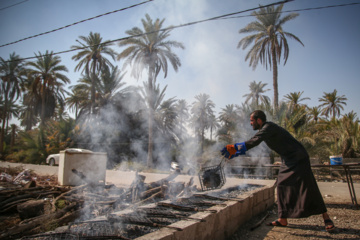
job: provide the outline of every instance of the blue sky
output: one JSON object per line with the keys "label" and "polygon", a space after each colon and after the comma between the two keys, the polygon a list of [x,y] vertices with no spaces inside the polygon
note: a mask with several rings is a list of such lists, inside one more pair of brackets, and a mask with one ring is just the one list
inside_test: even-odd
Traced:
{"label": "blue sky", "polygon": [[[360,4],[357,5],[299,12],[300,16],[284,25],[284,30],[298,36],[304,44],[304,47],[296,41],[289,39],[290,54],[287,64],[279,66],[279,100],[291,92],[305,91],[302,96],[312,98],[303,102],[311,107],[320,105],[318,100],[327,92],[338,91],[338,95],[345,95],[348,100],[343,113],[355,111],[359,118],[360,112],[359,78],[360,74]],[[210,21],[173,30],[169,39],[184,43],[185,50],[173,49],[180,58],[182,65],[177,73],[170,67],[166,80],[161,73],[158,78],[158,82],[163,88],[167,84],[166,98],[186,99],[188,103],[193,103],[197,94],[206,93],[215,104],[217,113],[228,104],[242,104],[245,99],[243,95],[249,93],[249,84],[253,81],[267,83],[267,88],[272,89],[265,94],[273,100],[272,71],[260,65],[254,71],[245,60],[246,50],[236,49],[238,42],[246,35],[241,35],[237,32],[255,18],[249,17]],[[95,19],[65,29],[0,48],[0,56],[6,60],[13,51],[22,57],[31,57],[39,51],[43,53],[47,50],[57,52],[67,50],[73,45],[77,45],[76,40],[80,35],[88,36],[90,31],[100,33],[104,40],[111,40],[126,37],[125,31],[135,26],[142,27],[141,20],[147,12],[152,18],[166,19],[163,26],[178,25],[257,7],[261,4],[265,5],[276,1],[224,0],[156,0],[134,8]],[[21,4],[0,11],[0,45],[58,28],[66,25],[142,2],[133,0],[75,0],[50,1],[46,0],[31,0],[21,3],[23,0],[0,0],[0,9],[17,3]],[[359,2],[354,0],[296,0],[285,4],[284,11]],[[76,52],[60,54],[63,63],[70,71],[66,74],[71,80],[71,85],[75,85],[80,76],[80,72],[73,72],[76,64],[71,58]],[[142,85],[142,80],[131,78],[129,69],[124,79],[128,85]],[[114,44],[113,49],[119,53],[122,49]],[[113,62],[121,68],[123,62]]]}

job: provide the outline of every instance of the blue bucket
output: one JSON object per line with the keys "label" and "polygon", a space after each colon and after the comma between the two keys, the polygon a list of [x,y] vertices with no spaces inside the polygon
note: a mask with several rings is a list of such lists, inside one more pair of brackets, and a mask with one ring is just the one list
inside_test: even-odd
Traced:
{"label": "blue bucket", "polygon": [[343,161],[343,160],[342,156],[330,156],[330,165],[342,165]]}

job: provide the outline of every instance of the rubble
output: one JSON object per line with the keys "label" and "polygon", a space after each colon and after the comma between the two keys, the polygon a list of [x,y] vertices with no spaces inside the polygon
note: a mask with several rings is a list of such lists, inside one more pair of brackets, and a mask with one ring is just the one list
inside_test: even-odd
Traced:
{"label": "rubble", "polygon": [[[0,211],[1,215],[0,234],[0,239],[15,239],[26,236],[43,233],[53,230],[60,226],[67,225],[74,221],[84,221],[101,216],[111,216],[111,213],[126,209],[133,209],[143,204],[152,203],[167,199],[173,199],[198,190],[193,185],[192,179],[187,183],[173,181],[178,174],[177,172],[173,172],[165,178],[155,182],[145,183],[145,176],[136,173],[136,177],[130,187],[126,188],[119,188],[112,184],[108,185],[103,183],[95,184],[87,181],[88,178],[82,173],[75,169],[71,170],[83,180],[84,184],[79,186],[58,186],[56,180],[56,176],[38,176],[25,169],[20,172],[12,173],[15,177],[9,174],[9,169],[0,169],[1,174],[0,191]],[[128,222],[137,221],[127,218]]]}

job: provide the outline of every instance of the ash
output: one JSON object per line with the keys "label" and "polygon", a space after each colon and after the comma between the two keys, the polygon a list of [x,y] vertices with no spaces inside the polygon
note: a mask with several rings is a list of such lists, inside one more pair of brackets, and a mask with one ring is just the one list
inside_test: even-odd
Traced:
{"label": "ash", "polygon": [[209,195],[217,197],[228,198],[236,198],[243,194],[247,192],[252,191],[258,188],[265,187],[262,185],[253,185],[245,184],[247,185],[242,185],[235,187],[228,188],[224,190],[220,191],[214,192],[210,194]]}

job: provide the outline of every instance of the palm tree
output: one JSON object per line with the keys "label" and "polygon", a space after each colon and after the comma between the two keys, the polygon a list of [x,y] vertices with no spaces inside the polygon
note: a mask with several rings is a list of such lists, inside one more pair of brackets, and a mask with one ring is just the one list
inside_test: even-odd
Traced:
{"label": "palm tree", "polygon": [[189,106],[185,99],[181,99],[179,100],[178,100],[175,106],[178,117],[178,119],[179,123],[177,124],[179,129],[179,136],[182,142],[183,138],[183,133],[186,132],[185,127],[185,121],[189,119],[190,116],[189,111]]}
{"label": "palm tree", "polygon": [[[143,87],[141,90],[143,98],[144,98],[146,107],[149,112],[152,112],[151,116],[153,117],[151,120],[152,123],[148,125],[149,129],[149,134],[151,133],[151,137],[149,136],[148,151],[147,167],[153,167],[153,151],[154,145],[153,138],[154,140],[153,130],[155,126],[154,125],[154,119],[156,122],[156,112],[159,107],[160,107],[163,100],[165,96],[165,92],[167,88],[167,86],[166,86],[161,90],[159,85],[156,85],[156,81],[152,84],[150,86],[148,82],[143,82]],[[149,145],[151,140],[151,148]],[[151,154],[151,157],[149,157],[149,154]],[[150,118],[149,121],[150,123]]]}
{"label": "palm tree", "polygon": [[346,102],[344,102],[348,99],[343,95],[341,96],[337,96],[337,92],[336,88],[333,92],[329,93],[324,93],[323,97],[318,99],[320,102],[324,102],[318,107],[324,107],[321,113],[327,117],[331,114],[332,114],[332,118],[335,119],[336,115],[339,116],[340,116],[340,111],[345,109],[344,108],[343,105],[346,105]]}
{"label": "palm tree", "polygon": [[200,153],[202,154],[204,150],[205,130],[209,128],[210,126],[210,117],[214,115],[214,113],[213,109],[215,108],[215,104],[210,100],[210,96],[206,94],[200,94],[194,97],[197,101],[193,102],[191,110],[192,116],[192,121],[191,121],[195,130],[195,132],[198,137],[200,141]]}
{"label": "palm tree", "polygon": [[358,120],[357,115],[355,112],[351,111],[350,113],[344,115],[340,122],[340,132],[339,130],[340,135],[339,142],[342,143],[342,156],[345,157],[356,157],[355,151],[359,151],[360,141],[360,133],[359,118]]}
{"label": "palm tree", "polygon": [[68,72],[67,68],[63,65],[59,64],[61,63],[60,57],[53,55],[53,52],[46,51],[45,54],[40,53],[35,55],[37,60],[33,62],[29,62],[26,64],[32,68],[29,71],[29,77],[33,80],[31,84],[32,88],[32,94],[36,99],[40,99],[39,104],[41,107],[40,114],[41,126],[43,126],[45,122],[45,119],[50,117],[54,114],[56,105],[58,103],[63,104],[64,101],[66,90],[63,88],[64,84],[71,82],[62,72]]}
{"label": "palm tree", "polygon": [[71,93],[69,95],[66,99],[66,104],[67,104],[70,111],[74,111],[75,115],[75,120],[77,120],[78,119],[81,108],[83,105],[88,99],[88,94],[80,88],[76,89],[72,89]]}
{"label": "palm tree", "polygon": [[19,55],[16,55],[14,51],[14,53],[10,54],[9,60],[7,61],[0,57],[0,76],[1,80],[0,91],[2,99],[1,118],[2,123],[0,137],[0,154],[4,153],[3,152],[3,144],[5,133],[5,129],[7,121],[11,116],[15,112],[10,112],[12,111],[10,106],[12,106],[20,96],[21,92],[21,85],[23,81],[22,76],[25,70],[23,61],[21,61]]}
{"label": "palm tree", "polygon": [[293,39],[304,45],[298,37],[288,32],[283,31],[283,25],[287,22],[297,17],[298,13],[291,13],[282,18],[281,17],[281,12],[283,7],[283,3],[277,7],[273,6],[262,8],[257,12],[253,12],[252,15],[256,17],[257,21],[251,22],[244,28],[239,30],[239,34],[246,33],[254,33],[254,34],[244,37],[238,44],[237,48],[245,49],[254,42],[253,46],[247,54],[245,58],[245,61],[249,59],[249,64],[254,70],[259,62],[265,66],[267,70],[268,63],[271,68],[272,66],[273,74],[274,102],[274,108],[277,109],[278,105],[278,62],[279,64],[283,50],[284,65],[286,64],[289,54],[289,49],[288,42],[286,37]]}
{"label": "palm tree", "polygon": [[[169,61],[176,72],[181,65],[180,60],[176,54],[171,51],[172,47],[184,49],[183,44],[175,41],[168,40],[166,39],[170,36],[171,28],[169,27],[162,30],[162,26],[165,20],[156,19],[154,23],[148,14],[146,14],[145,19],[141,19],[144,31],[137,27],[132,28],[132,29],[125,32],[131,37],[117,43],[121,47],[126,47],[118,56],[118,60],[126,59],[124,66],[133,65],[132,68],[131,75],[138,79],[140,78],[143,70],[146,69],[148,73],[148,80],[147,85],[150,90],[154,89],[155,80],[161,69],[164,73],[164,78],[166,78],[168,69],[168,63]],[[148,121],[149,126],[148,155],[147,163],[149,167],[152,166],[153,159],[152,155],[153,141],[153,129],[154,109],[150,109]],[[149,92],[147,98],[148,106],[154,106],[155,102],[155,98],[151,92]]]}
{"label": "palm tree", "polygon": [[107,66],[105,66],[102,70],[100,76],[100,80],[98,86],[97,91],[99,94],[100,101],[103,103],[99,105],[104,105],[108,103],[113,99],[117,93],[124,94],[127,92],[132,90],[132,87],[124,87],[126,84],[123,80],[125,73],[121,73],[117,66],[111,68]]}
{"label": "palm tree", "polygon": [[245,103],[248,103],[250,99],[251,101],[251,102],[256,104],[257,107],[259,104],[259,99],[263,104],[268,105],[270,102],[270,98],[267,96],[263,95],[263,93],[270,90],[271,89],[265,89],[264,91],[264,87],[268,84],[266,83],[262,83],[261,81],[258,83],[257,84],[254,80],[253,82],[251,82],[249,86],[250,90],[250,94],[246,94],[242,97],[246,97]]}
{"label": "palm tree", "polygon": [[220,126],[220,124],[219,124],[215,115],[211,115],[209,118],[209,122],[210,134],[210,141],[212,141],[212,137],[213,133],[214,130],[219,128]]}
{"label": "palm tree", "polygon": [[79,62],[75,68],[75,72],[79,70],[84,66],[83,73],[85,69],[86,75],[91,76],[91,113],[93,113],[95,102],[95,95],[96,75],[101,69],[104,65],[113,66],[112,63],[103,55],[108,55],[115,61],[115,53],[109,46],[113,45],[107,41],[103,42],[101,37],[99,33],[93,33],[91,31],[88,37],[84,36],[79,36],[79,39],[83,42],[77,41],[81,45],[74,45],[70,47],[80,51],[72,57],[72,59]]}
{"label": "palm tree", "polygon": [[303,95],[303,90],[302,92],[292,92],[286,95],[285,96],[286,99],[290,109],[296,109],[303,105],[301,104],[300,103],[300,102],[306,100],[310,100],[310,98],[306,97],[305,98],[301,98],[302,93]]}
{"label": "palm tree", "polygon": [[319,120],[321,120],[320,114],[321,116],[321,111],[320,107],[314,106],[316,107],[313,107],[308,110],[308,114],[310,115],[312,122],[313,120],[316,124],[318,121]]}
{"label": "palm tree", "polygon": [[23,95],[21,108],[20,111],[20,125],[25,127],[25,131],[30,131],[34,125],[35,126],[39,121],[39,118],[36,113],[37,109],[38,101],[37,99],[32,92],[32,88],[31,83],[32,85],[33,80],[27,79],[24,84],[25,94]]}

